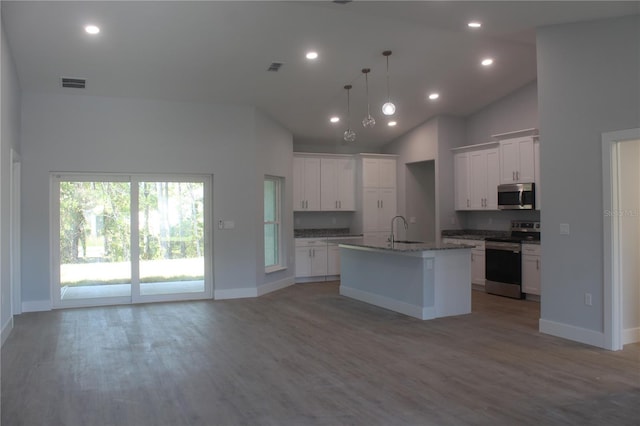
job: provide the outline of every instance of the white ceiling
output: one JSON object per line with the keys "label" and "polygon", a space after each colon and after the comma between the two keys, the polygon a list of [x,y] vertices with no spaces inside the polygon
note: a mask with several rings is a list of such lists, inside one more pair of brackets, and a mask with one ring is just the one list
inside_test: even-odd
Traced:
{"label": "white ceiling", "polygon": [[[351,103],[352,127],[358,134],[358,144],[373,146],[384,144],[433,116],[446,113],[465,117],[536,78],[535,28],[540,26],[640,13],[640,2],[489,2],[357,1],[345,5],[312,1],[140,2],[55,2],[2,1],[2,20],[17,67],[22,90],[29,91],[255,105],[291,130],[297,143],[340,143],[345,128],[346,96],[343,85],[353,84]],[[379,110],[386,97],[385,60],[381,52],[388,49],[394,51],[390,59],[391,96],[397,107],[395,128],[389,128]],[[367,112],[362,67],[371,67],[369,78],[372,115],[379,121],[373,129],[364,129],[360,122]],[[59,87],[61,76],[87,78],[87,88],[83,90]],[[89,22],[101,26],[101,34],[91,37],[82,28]],[[482,68],[478,61],[487,55],[496,59],[492,68]],[[265,71],[273,60],[285,63],[277,74]],[[472,31],[465,24],[471,19],[483,21],[483,29]],[[320,56],[314,63],[304,58],[307,50],[316,50]],[[442,94],[437,102],[426,101],[426,95],[433,90]],[[338,125],[330,125],[327,118],[336,113],[344,118]]]}

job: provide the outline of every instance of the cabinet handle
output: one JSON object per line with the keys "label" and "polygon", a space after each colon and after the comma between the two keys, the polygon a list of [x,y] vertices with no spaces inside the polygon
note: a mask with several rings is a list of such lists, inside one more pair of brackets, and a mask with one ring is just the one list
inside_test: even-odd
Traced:
{"label": "cabinet handle", "polygon": [[308,200],[306,200],[305,203],[305,208],[309,209],[308,208]]}
{"label": "cabinet handle", "polygon": [[520,180],[519,177],[519,171],[516,171],[516,180]]}
{"label": "cabinet handle", "polygon": [[337,210],[338,206],[338,201],[335,201],[335,207]]}
{"label": "cabinet handle", "polygon": [[467,199],[467,207],[470,207],[470,201],[471,200]]}
{"label": "cabinet handle", "polygon": [[516,179],[515,175],[515,171],[512,171],[512,180],[515,181]]}
{"label": "cabinet handle", "polygon": [[301,200],[301,209],[305,208],[304,207],[304,202],[305,201]]}
{"label": "cabinet handle", "polygon": [[338,201],[338,206],[341,210],[341,201]]}
{"label": "cabinet handle", "polygon": [[315,249],[312,249],[312,257],[315,257]]}
{"label": "cabinet handle", "polygon": [[540,269],[539,265],[540,267],[540,263],[539,259],[536,259],[536,269],[538,270]]}

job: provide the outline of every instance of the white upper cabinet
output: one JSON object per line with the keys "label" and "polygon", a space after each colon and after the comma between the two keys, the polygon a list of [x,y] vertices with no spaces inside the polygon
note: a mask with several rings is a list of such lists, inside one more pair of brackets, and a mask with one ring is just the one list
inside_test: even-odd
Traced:
{"label": "white upper cabinet", "polygon": [[363,184],[364,187],[386,188],[396,188],[396,159],[374,158],[363,158],[362,162]]}
{"label": "white upper cabinet", "polygon": [[499,183],[500,172],[499,169],[499,156],[498,149],[480,149],[454,154],[454,174],[455,210],[497,210],[497,187]]}
{"label": "white upper cabinet", "polygon": [[454,182],[455,210],[469,210],[471,206],[470,184],[469,179],[470,174],[469,169],[469,153],[459,153],[454,155]]}
{"label": "white upper cabinet", "polygon": [[502,140],[500,142],[500,168],[501,172],[500,179],[500,183],[530,183],[535,181],[534,150],[534,142],[531,136]]}
{"label": "white upper cabinet", "polygon": [[321,210],[326,211],[351,211],[355,210],[355,159],[351,158],[321,158],[321,197]]}
{"label": "white upper cabinet", "polygon": [[293,203],[295,211],[320,211],[320,196],[321,192],[320,187],[321,179],[320,158],[308,157],[301,157],[295,156],[293,159]]}
{"label": "white upper cabinet", "polygon": [[497,189],[499,182],[499,154],[497,149],[488,149],[470,152],[469,165],[470,198],[471,200],[470,204],[472,210],[497,210]]}

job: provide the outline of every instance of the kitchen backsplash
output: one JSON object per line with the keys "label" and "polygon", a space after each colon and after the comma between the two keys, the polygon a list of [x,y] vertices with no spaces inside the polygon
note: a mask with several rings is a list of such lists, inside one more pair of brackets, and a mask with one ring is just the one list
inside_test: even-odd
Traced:
{"label": "kitchen backsplash", "polygon": [[459,216],[463,221],[461,224],[464,229],[476,229],[489,230],[506,231],[510,230],[512,220],[540,221],[540,211],[534,210],[513,210],[509,211],[486,211],[460,212]]}
{"label": "kitchen backsplash", "polygon": [[354,214],[353,212],[294,212],[294,229],[313,229],[336,228],[350,228],[351,226]]}

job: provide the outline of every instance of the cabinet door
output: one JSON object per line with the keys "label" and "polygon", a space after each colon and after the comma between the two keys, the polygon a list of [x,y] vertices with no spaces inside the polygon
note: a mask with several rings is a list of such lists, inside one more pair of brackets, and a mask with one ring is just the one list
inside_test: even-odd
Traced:
{"label": "cabinet door", "polygon": [[378,167],[379,173],[378,188],[396,188],[396,159],[379,159],[379,165]]}
{"label": "cabinet door", "polygon": [[294,157],[293,160],[293,207],[294,211],[304,210],[304,158]]}
{"label": "cabinet door", "polygon": [[311,276],[323,276],[327,275],[327,249],[326,245],[324,246],[311,248]]}
{"label": "cabinet door", "polygon": [[337,192],[339,179],[338,172],[338,166],[337,159],[329,159],[321,158],[321,168],[320,172],[321,176],[320,190],[321,210],[327,211],[328,210],[338,210],[338,200],[339,200]]}
{"label": "cabinet door", "polygon": [[337,193],[338,205],[339,210],[351,211],[355,210],[355,166],[356,164],[354,159],[336,159],[337,175],[336,189]]}
{"label": "cabinet door", "polygon": [[516,173],[519,168],[519,139],[504,140],[500,144],[500,183],[512,183],[517,182]]}
{"label": "cabinet door", "polygon": [[340,275],[340,250],[339,246],[335,245],[329,245],[327,248],[327,275]]}
{"label": "cabinet door", "polygon": [[321,181],[320,158],[306,158],[304,162],[304,195],[306,210],[315,211],[320,211],[320,187]]}
{"label": "cabinet door", "polygon": [[391,221],[397,212],[396,205],[397,207],[396,190],[394,189],[381,189],[378,191],[380,202],[380,209],[378,209],[378,223],[377,230],[391,232]]}
{"label": "cabinet door", "polygon": [[373,232],[378,231],[378,212],[380,209],[380,201],[377,188],[368,188],[364,187],[363,192],[362,220],[363,226],[363,232]]}
{"label": "cabinet door", "polygon": [[522,290],[524,293],[540,295],[540,257],[538,256],[523,254],[522,257]]}
{"label": "cabinet door", "polygon": [[454,182],[455,204],[455,210],[468,210],[470,207],[469,182],[469,158],[467,153],[461,153],[454,156]]}
{"label": "cabinet door", "polygon": [[485,286],[485,255],[484,251],[472,250],[471,257],[472,255],[472,283],[475,284]]}
{"label": "cabinet door", "polygon": [[306,277],[310,276],[311,268],[311,255],[310,248],[306,247],[297,247],[295,250],[295,277]]}
{"label": "cabinet door", "polygon": [[529,137],[527,138],[523,138],[518,141],[518,161],[519,167],[517,171],[517,181],[523,183],[535,182],[535,172],[534,149],[533,138]]}
{"label": "cabinet door", "polygon": [[469,152],[468,168],[469,172],[469,176],[468,180],[469,184],[469,206],[471,210],[480,210],[484,209],[485,199],[487,191],[487,160],[486,153],[482,151]]}
{"label": "cabinet door", "polygon": [[500,182],[500,176],[499,153],[497,149],[494,149],[486,151],[486,175],[487,189],[485,197],[485,209],[492,210],[498,210],[497,201],[497,188]]}
{"label": "cabinet door", "polygon": [[362,162],[363,171],[362,169],[363,183],[363,187],[379,187],[379,163],[378,159],[364,158]]}

